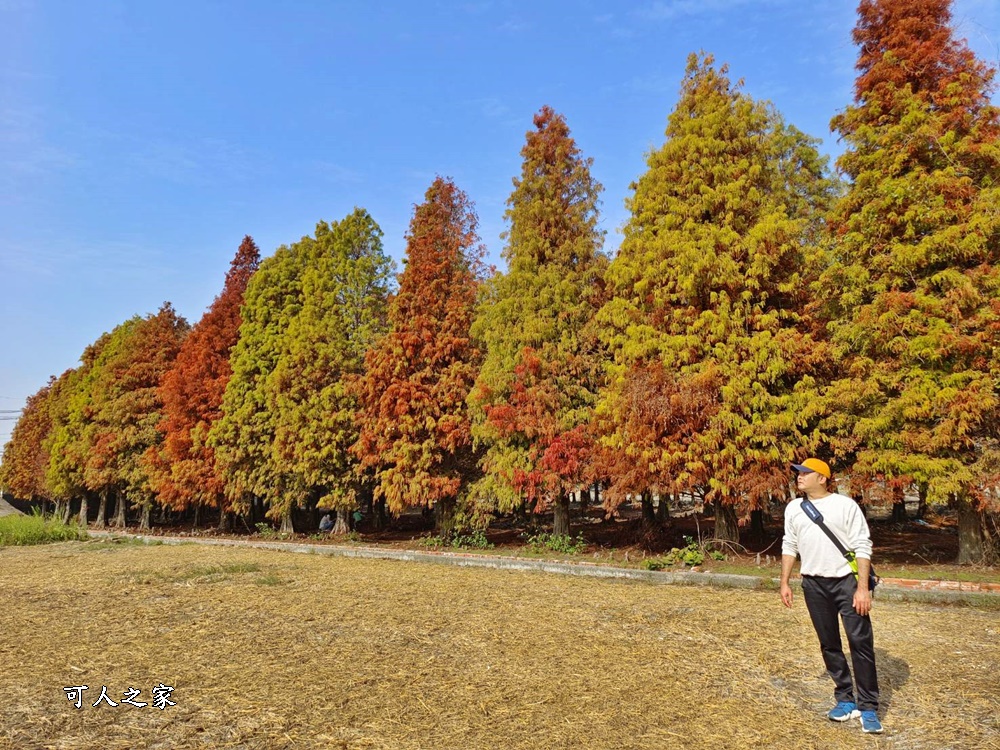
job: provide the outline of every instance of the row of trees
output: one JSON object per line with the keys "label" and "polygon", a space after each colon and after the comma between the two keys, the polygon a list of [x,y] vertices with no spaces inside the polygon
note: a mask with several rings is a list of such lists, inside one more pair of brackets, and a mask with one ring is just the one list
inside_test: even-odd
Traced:
{"label": "row of trees", "polygon": [[131,319],[87,348],[78,367],[53,380],[30,399],[3,456],[2,481],[20,496],[101,502],[116,498],[120,523],[128,505],[140,509],[145,526],[154,503],[173,510],[218,508],[223,521],[259,508],[290,527],[293,507],[336,507],[340,531],[359,500],[397,512],[416,506],[435,508],[440,530],[517,509],[554,510],[555,533],[569,533],[569,494],[596,482],[609,512],[629,496],[666,498],[692,492],[715,504],[716,535],[734,539],[742,520],[788,494],[788,461],[809,454],[826,455],[862,496],[901,499],[913,487],[927,503],[952,505],[959,512],[962,562],[989,555],[1000,467],[997,339],[1000,335],[1000,138],[1000,113],[990,102],[994,74],[953,34],[949,0],[861,0],[854,38],[860,49],[854,100],[831,123],[847,148],[837,164],[844,181],[830,176],[813,140],[784,122],[772,105],[749,98],[709,56],[691,56],[662,146],[647,155],[648,170],[634,183],[621,245],[612,260],[603,254],[598,214],[600,190],[563,117],[545,106],[533,119],[506,212],[505,273],[486,271],[472,202],[452,181],[438,177],[414,211],[397,292],[376,221],[362,208],[260,261],[254,241],[244,238],[219,297],[192,329],[166,304],[156,315]]}

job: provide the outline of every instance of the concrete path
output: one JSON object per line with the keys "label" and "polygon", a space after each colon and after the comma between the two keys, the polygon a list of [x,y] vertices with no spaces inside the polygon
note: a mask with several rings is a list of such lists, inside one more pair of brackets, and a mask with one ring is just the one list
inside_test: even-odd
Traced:
{"label": "concrete path", "polygon": [[[653,584],[667,584],[713,586],[778,591],[778,578],[691,571],[656,571],[617,567],[585,561],[573,562],[498,556],[467,552],[402,550],[375,546],[315,544],[297,542],[149,535],[109,531],[87,530],[92,537],[101,538],[127,537],[150,543],[175,544],[193,544],[277,550],[285,552],[359,558],[385,559],[466,567],[481,567],[632,580]],[[979,600],[1000,602],[1000,584],[948,581],[885,578],[875,593],[876,600],[919,601],[941,603],[961,602],[974,604]]]}
{"label": "concrete path", "polygon": [[21,511],[11,505],[0,495],[0,517],[11,515],[24,515]]}

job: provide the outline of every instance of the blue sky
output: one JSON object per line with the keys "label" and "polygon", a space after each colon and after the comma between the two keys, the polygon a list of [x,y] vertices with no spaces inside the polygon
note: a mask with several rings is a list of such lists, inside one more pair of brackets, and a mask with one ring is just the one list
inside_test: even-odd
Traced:
{"label": "blue sky", "polygon": [[[823,141],[823,150],[834,157],[840,149],[828,132],[829,119],[850,101],[855,53],[851,40],[855,0],[650,0],[637,2],[473,0],[467,2],[198,0],[194,1],[0,0],[0,446],[7,441],[14,422],[1,419],[53,376],[77,364],[84,347],[131,315],[152,313],[167,299],[194,324],[219,291],[229,263],[245,233],[253,236],[265,255],[362,205],[383,227],[387,252],[399,260],[413,207],[437,174],[452,177],[475,203],[490,256],[499,263],[504,206],[532,115],[546,103],[565,115],[581,150],[594,159],[593,174],[604,186],[602,217],[610,253],[616,249],[630,183],[645,170],[644,154],[660,145],[689,52],[704,50],[726,63],[752,96],[773,101],[787,121]],[[954,23],[980,56],[995,65],[1000,57],[1000,4],[994,0],[956,0]]]}

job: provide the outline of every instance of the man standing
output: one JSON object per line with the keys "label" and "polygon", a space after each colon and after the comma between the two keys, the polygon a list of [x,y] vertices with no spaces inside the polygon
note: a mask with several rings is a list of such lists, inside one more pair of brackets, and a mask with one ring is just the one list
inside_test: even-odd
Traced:
{"label": "man standing", "polygon": [[[828,463],[810,457],[801,464],[791,465],[797,473],[797,489],[807,497],[820,512],[826,525],[856,557],[858,570],[856,575],[845,557],[817,524],[806,515],[800,499],[793,500],[786,507],[780,585],[780,595],[785,607],[792,607],[792,592],[789,581],[796,558],[801,557],[802,592],[813,624],[819,639],[826,668],[834,681],[836,706],[826,714],[830,720],[843,721],[859,717],[864,733],[881,733],[883,729],[877,715],[879,696],[870,612],[872,597],[868,584],[872,547],[868,525],[857,503],[849,497],[828,491],[831,473]],[[842,620],[850,648],[854,681],[843,650],[838,619]]]}

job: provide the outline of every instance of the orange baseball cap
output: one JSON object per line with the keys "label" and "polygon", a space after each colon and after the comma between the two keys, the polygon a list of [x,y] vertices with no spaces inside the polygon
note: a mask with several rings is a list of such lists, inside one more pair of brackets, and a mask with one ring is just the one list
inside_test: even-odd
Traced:
{"label": "orange baseball cap", "polygon": [[831,469],[827,463],[817,458],[808,458],[801,464],[791,464],[792,468],[801,473],[815,472],[829,479],[831,476]]}

